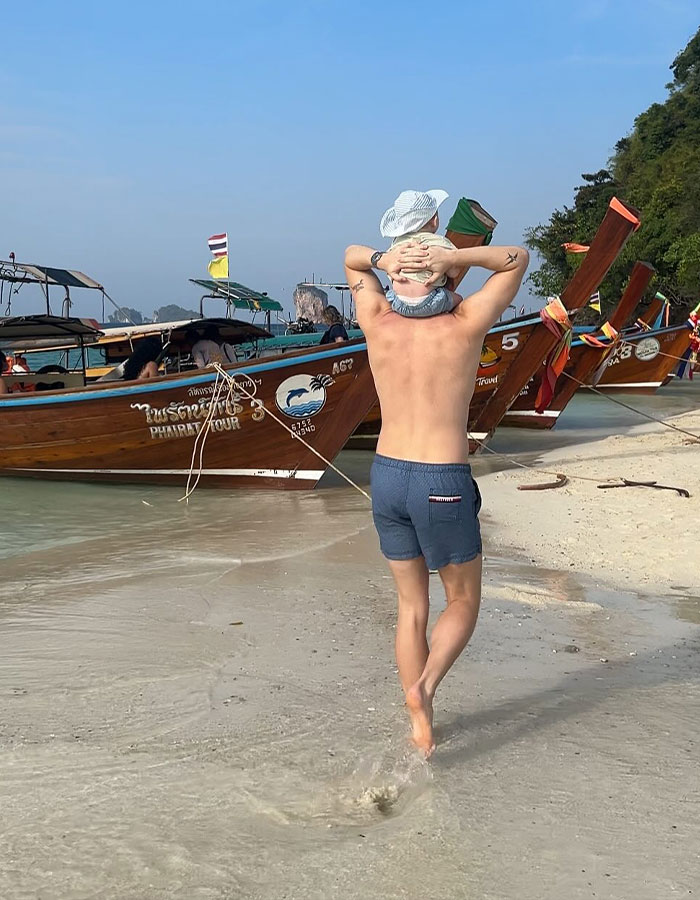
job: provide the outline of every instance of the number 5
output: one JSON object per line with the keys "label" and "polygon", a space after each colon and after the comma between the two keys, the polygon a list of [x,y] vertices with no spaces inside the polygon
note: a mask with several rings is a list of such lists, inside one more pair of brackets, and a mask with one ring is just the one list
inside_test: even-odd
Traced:
{"label": "number 5", "polygon": [[519,344],[518,336],[519,338],[519,333],[515,333],[503,335],[502,340],[502,349],[510,351],[516,349]]}

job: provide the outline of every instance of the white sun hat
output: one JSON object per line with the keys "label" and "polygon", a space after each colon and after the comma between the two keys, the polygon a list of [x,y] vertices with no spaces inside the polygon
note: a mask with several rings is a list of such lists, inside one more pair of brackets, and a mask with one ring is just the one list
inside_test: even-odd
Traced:
{"label": "white sun hat", "polygon": [[441,203],[449,197],[448,193],[443,190],[436,189],[427,191],[421,191],[409,190],[401,192],[392,206],[383,215],[380,224],[380,232],[382,236],[394,238],[417,231],[435,215]]}

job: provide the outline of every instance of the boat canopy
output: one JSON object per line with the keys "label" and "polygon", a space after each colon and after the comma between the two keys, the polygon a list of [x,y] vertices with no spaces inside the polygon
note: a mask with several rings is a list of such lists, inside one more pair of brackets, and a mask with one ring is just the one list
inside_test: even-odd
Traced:
{"label": "boat canopy", "polygon": [[74,287],[104,290],[103,286],[83,273],[76,270],[71,270],[28,264],[16,263],[12,261],[0,260],[0,279],[12,283],[37,283],[45,285],[59,285],[70,288]]}
{"label": "boat canopy", "polygon": [[203,318],[184,323],[180,323],[170,331],[170,341],[176,344],[188,344],[186,334],[190,331],[196,331],[201,335],[207,326],[214,326],[218,331],[220,337],[223,341],[236,344],[273,337],[269,331],[250,322],[228,318]]}
{"label": "boat canopy", "polygon": [[96,320],[71,317],[64,317],[49,315],[31,315],[5,318],[0,318],[0,345],[11,345],[15,347],[20,343],[54,339],[58,339],[73,346],[95,340],[102,335]]}
{"label": "boat canopy", "polygon": [[245,309],[253,312],[262,310],[267,311],[282,311],[282,304],[264,294],[253,290],[241,284],[234,282],[197,279],[190,279],[190,282],[205,289],[210,297],[224,300],[229,304],[238,309]]}

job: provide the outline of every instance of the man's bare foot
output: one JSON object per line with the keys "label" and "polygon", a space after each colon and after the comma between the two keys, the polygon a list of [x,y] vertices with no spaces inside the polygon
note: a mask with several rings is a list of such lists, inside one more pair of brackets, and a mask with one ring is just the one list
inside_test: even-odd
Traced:
{"label": "man's bare foot", "polygon": [[433,714],[432,701],[428,696],[423,685],[418,681],[406,692],[406,703],[411,719],[413,731],[412,739],[414,744],[423,752],[426,758],[430,757],[435,749],[432,725]]}

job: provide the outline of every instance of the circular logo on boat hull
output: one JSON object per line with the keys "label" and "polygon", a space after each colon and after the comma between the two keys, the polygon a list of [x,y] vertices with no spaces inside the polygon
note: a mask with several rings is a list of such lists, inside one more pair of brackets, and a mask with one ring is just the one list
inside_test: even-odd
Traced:
{"label": "circular logo on boat hull", "polygon": [[305,418],[313,416],[320,412],[325,404],[327,397],[326,388],[334,382],[330,375],[318,375],[298,374],[285,379],[276,390],[276,403],[281,412],[292,418]]}
{"label": "circular logo on boat hull", "polygon": [[635,350],[635,355],[637,359],[643,362],[647,362],[653,360],[660,353],[660,342],[655,338],[649,337],[641,340],[637,343]]}

